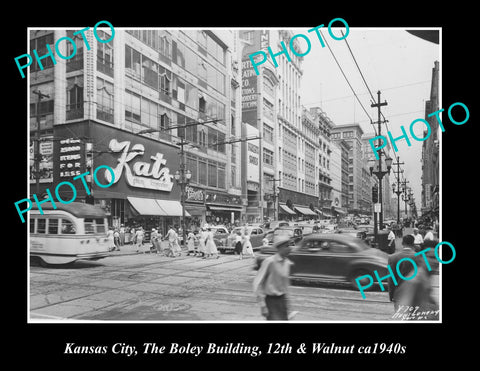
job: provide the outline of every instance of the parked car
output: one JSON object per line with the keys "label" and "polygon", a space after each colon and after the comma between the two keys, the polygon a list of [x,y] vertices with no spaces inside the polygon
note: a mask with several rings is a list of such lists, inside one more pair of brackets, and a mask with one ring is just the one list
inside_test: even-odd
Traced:
{"label": "parked car", "polygon": [[[294,264],[291,269],[291,278],[324,280],[350,283],[353,287],[359,289],[355,280],[360,276],[369,274],[373,277],[375,277],[373,272],[376,270],[381,278],[387,274],[388,255],[380,250],[371,248],[361,239],[344,234],[313,234],[304,238],[296,245],[292,248],[289,258]],[[263,248],[257,256],[254,268],[258,269],[265,258],[276,252],[275,246]]]}
{"label": "parked car", "polygon": [[223,226],[211,226],[210,228],[214,235],[214,241],[216,245],[219,250],[222,249],[223,245],[224,245],[226,240],[229,235],[229,232],[227,228]]}
{"label": "parked car", "polygon": [[259,249],[262,245],[262,241],[265,236],[265,232],[262,228],[254,226],[240,226],[242,227],[237,227],[233,229],[231,233],[224,239],[222,247],[217,245],[217,247],[220,252],[233,251],[235,247],[234,244],[236,234],[239,233],[241,234],[243,232],[249,235],[252,246],[254,250]]}

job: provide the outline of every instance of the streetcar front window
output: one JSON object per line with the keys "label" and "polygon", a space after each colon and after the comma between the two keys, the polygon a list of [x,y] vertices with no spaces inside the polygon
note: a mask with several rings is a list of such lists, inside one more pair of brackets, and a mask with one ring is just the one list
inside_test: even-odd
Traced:
{"label": "streetcar front window", "polygon": [[105,222],[103,218],[97,218],[96,220],[95,218],[96,233],[101,234],[105,234],[106,232]]}
{"label": "streetcar front window", "polygon": [[85,218],[84,220],[85,230],[85,234],[93,234],[95,233],[94,222],[92,218]]}
{"label": "streetcar front window", "polygon": [[61,235],[62,234],[74,234],[76,233],[76,229],[75,226],[70,220],[66,219],[62,219]]}

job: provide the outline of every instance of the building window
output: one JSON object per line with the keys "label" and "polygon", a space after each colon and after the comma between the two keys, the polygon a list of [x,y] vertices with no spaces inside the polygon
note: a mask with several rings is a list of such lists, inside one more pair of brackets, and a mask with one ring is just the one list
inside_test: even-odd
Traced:
{"label": "building window", "polygon": [[130,74],[139,79],[140,79],[141,75],[141,54],[137,51],[131,48],[130,46],[126,45],[125,48],[125,67]]}
{"label": "building window", "polygon": [[272,143],[273,145],[274,139],[274,129],[268,125],[264,123],[263,126],[263,140],[264,140],[269,143]]}
{"label": "building window", "polygon": [[67,94],[66,117],[67,120],[71,120],[81,118],[83,118],[83,77],[75,77],[67,79]]}
{"label": "building window", "polygon": [[231,166],[231,187],[237,187],[236,182],[236,166],[232,165]]}
{"label": "building window", "polygon": [[225,170],[225,164],[218,163],[218,183],[217,187],[223,189],[227,188],[226,187]]}
{"label": "building window", "polygon": [[97,118],[101,120],[113,123],[113,118],[114,108],[113,104],[114,100],[114,85],[111,83],[100,78],[97,78]]}
{"label": "building window", "polygon": [[125,102],[125,119],[136,123],[141,123],[141,113],[140,96],[126,91]]}
{"label": "building window", "polygon": [[141,100],[141,118],[142,124],[148,127],[152,128],[157,129],[159,124],[158,105],[154,102],[149,100],[142,97]]}
{"label": "building window", "polygon": [[264,99],[263,102],[263,112],[265,116],[271,120],[274,120],[273,105],[271,103]]}
{"label": "building window", "polygon": [[215,59],[223,65],[225,65],[225,51],[222,46],[215,41],[210,35],[207,35],[207,53],[209,54]]}
{"label": "building window", "polygon": [[[66,61],[66,72],[70,72],[83,69],[83,42],[81,34],[73,35],[74,31],[72,30],[67,30],[66,35],[72,39],[73,39],[77,48],[75,55],[71,58]],[[72,55],[74,51],[72,43],[67,43],[67,51],[66,55]]]}
{"label": "building window", "polygon": [[202,185],[207,185],[207,164],[205,159],[199,159],[198,164],[198,183]]}
{"label": "building window", "polygon": [[192,176],[191,177],[191,182],[197,183],[196,182],[198,181],[197,174],[197,160],[195,157],[191,156],[187,156],[186,161],[186,169],[191,171]]}
{"label": "building window", "polygon": [[170,59],[171,59],[172,53],[172,43],[169,37],[165,35],[163,36],[161,36],[159,42],[159,53],[164,56]]}
{"label": "building window", "polygon": [[143,69],[142,77],[142,81],[147,85],[156,90],[160,89],[159,88],[159,77],[158,64],[154,62],[150,59],[142,55],[142,71]]}
{"label": "building window", "polygon": [[263,162],[265,165],[273,167],[274,161],[274,157],[273,159],[274,153],[274,152],[264,148],[263,151]]}
{"label": "building window", "polygon": [[[97,70],[109,76],[113,77],[113,69],[114,65],[113,56],[113,48],[110,43],[101,43],[97,40]],[[109,39],[112,36],[100,30],[97,32],[100,39],[105,40]]]}
{"label": "building window", "polygon": [[[55,51],[54,46],[54,33],[49,33],[51,34],[44,35],[40,37],[30,40],[30,55],[33,55],[33,50],[36,50],[39,56],[45,56],[48,52],[46,45],[48,44],[53,53]],[[41,60],[41,64],[43,68],[40,67],[36,58],[34,58],[35,60],[30,67],[31,71],[37,71],[46,69],[54,66],[52,58],[48,57]]]}
{"label": "building window", "polygon": [[208,165],[208,186],[213,187],[217,187],[217,164],[214,162],[209,162]]}

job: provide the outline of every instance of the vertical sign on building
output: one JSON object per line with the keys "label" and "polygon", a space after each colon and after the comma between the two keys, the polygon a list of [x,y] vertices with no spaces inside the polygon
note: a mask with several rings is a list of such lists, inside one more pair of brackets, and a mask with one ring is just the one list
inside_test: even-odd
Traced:
{"label": "vertical sign on building", "polygon": [[84,151],[85,153],[84,146],[79,139],[70,138],[66,139],[60,140],[59,145],[59,157],[58,161],[59,167],[58,176],[60,181],[67,180],[64,178],[71,178],[79,175],[83,172],[84,168]]}
{"label": "vertical sign on building", "polygon": [[[255,71],[249,58],[249,55],[260,50],[266,50],[269,45],[269,30],[253,30],[245,33],[244,36],[248,35],[249,45],[244,47],[242,55],[242,122],[247,123],[253,127],[257,127],[257,97],[257,76]],[[257,59],[261,59],[260,55]]]}

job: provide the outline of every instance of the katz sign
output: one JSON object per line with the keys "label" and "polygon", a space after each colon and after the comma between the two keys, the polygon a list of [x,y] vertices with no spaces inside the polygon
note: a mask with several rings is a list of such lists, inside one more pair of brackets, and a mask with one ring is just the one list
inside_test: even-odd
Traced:
{"label": "katz sign", "polygon": [[[112,166],[114,177],[113,183],[116,183],[125,173],[125,179],[130,186],[147,189],[170,192],[173,186],[173,175],[170,174],[170,170],[167,166],[167,161],[162,153],[158,152],[154,156],[150,156],[150,162],[140,161],[132,161],[139,156],[143,156],[145,152],[145,148],[143,144],[135,144],[131,146],[131,141],[124,141],[120,142],[116,139],[112,139],[109,144],[109,149],[113,152],[119,154],[116,166]],[[105,171],[105,178],[108,182],[112,181],[112,176],[109,171]]]}

